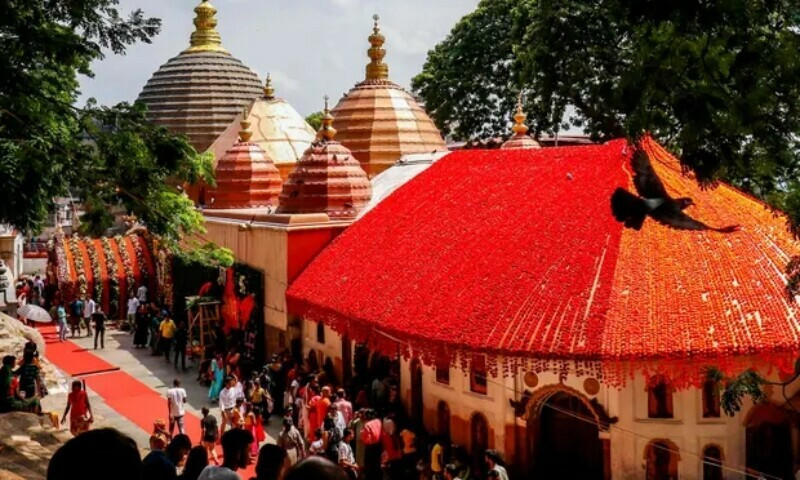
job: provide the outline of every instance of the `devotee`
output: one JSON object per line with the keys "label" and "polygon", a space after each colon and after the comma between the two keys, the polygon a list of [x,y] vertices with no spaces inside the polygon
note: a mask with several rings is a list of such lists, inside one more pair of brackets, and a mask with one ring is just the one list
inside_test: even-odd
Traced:
{"label": "devotee", "polygon": [[79,337],[81,328],[80,323],[84,305],[81,298],[75,298],[70,304],[70,318],[71,332],[73,339],[76,335],[76,330]]}
{"label": "devotee", "polygon": [[182,474],[178,476],[178,480],[197,480],[201,473],[209,463],[208,460],[208,453],[204,446],[195,446],[189,451]]}
{"label": "devotee", "polygon": [[173,339],[177,328],[171,317],[167,313],[164,317],[159,326],[160,340],[160,350],[164,355],[167,363],[170,363],[170,352],[172,347]]}
{"label": "devotee", "polygon": [[273,444],[266,444],[260,448],[255,469],[256,476],[249,480],[279,480],[283,478],[289,466],[286,452],[280,446]]}
{"label": "devotee", "polygon": [[462,480],[458,475],[458,471],[457,467],[453,464],[447,464],[444,469],[444,479],[447,480]]}
{"label": "devotee", "polygon": [[66,310],[62,304],[58,301],[55,302],[56,315],[57,323],[59,331],[59,341],[63,343],[66,339],[67,329],[67,319]]}
{"label": "devotee", "polygon": [[142,480],[142,463],[139,450],[134,440],[114,429],[104,428],[87,432],[70,439],[55,452],[48,465],[46,476],[47,480],[106,480],[110,478],[117,480]]}
{"label": "devotee", "polygon": [[343,469],[329,460],[323,457],[311,457],[297,464],[288,471],[285,480],[307,480],[311,479],[318,480],[350,480]]}
{"label": "devotee", "polygon": [[2,361],[2,368],[0,368],[0,413],[15,411],[24,411],[28,412],[39,413],[40,409],[38,398],[20,398],[18,395],[18,388],[14,388],[15,379],[13,371],[16,361],[16,357],[12,355],[5,355]]}
{"label": "devotee", "polygon": [[337,400],[334,402],[337,406],[339,411],[343,415],[345,423],[349,424],[353,419],[353,407],[351,403],[346,398],[346,393],[344,388],[339,388],[336,393]]}
{"label": "devotee", "polygon": [[140,303],[147,303],[147,287],[143,284],[138,288],[137,293],[137,297]]}
{"label": "devotee", "polygon": [[134,333],[134,329],[137,323],[136,320],[137,320],[136,316],[139,309],[140,303],[132,291],[129,298],[127,302],[127,323],[132,333]]}
{"label": "devotee", "polygon": [[309,450],[309,455],[324,455],[324,449],[323,432],[321,428],[317,428],[314,433],[314,441],[310,443]]}
{"label": "devotee", "polygon": [[177,478],[177,467],[181,465],[192,447],[191,441],[187,435],[179,434],[171,440],[164,450],[155,450],[149,453],[142,461],[142,478],[149,480],[168,480]]}
{"label": "devotee", "polygon": [[[140,305],[135,314],[135,324],[133,344],[135,348],[145,348],[148,343],[149,318],[147,314],[147,309],[145,305]],[[133,298],[137,303],[138,299]]]}
{"label": "devotee", "polygon": [[350,478],[352,480],[358,479],[359,467],[356,463],[355,458],[350,443],[353,439],[353,431],[349,428],[344,430],[344,434],[342,440],[337,444],[338,461],[339,465],[343,468]]}
{"label": "devotee", "polygon": [[485,451],[485,461],[490,471],[496,471],[500,480],[509,480],[509,478],[503,462],[499,454],[494,450],[490,449]]}
{"label": "devotee", "polygon": [[237,427],[233,421],[233,414],[236,407],[236,401],[238,397],[238,392],[236,388],[234,377],[226,377],[225,387],[221,391],[219,395],[219,402],[222,418],[222,422],[220,428],[220,436],[225,432],[226,426],[230,425],[232,429]]}
{"label": "devotee", "polygon": [[377,418],[375,411],[371,409],[367,409],[364,414],[366,421],[363,427],[360,438],[365,448],[364,471],[366,480],[379,480],[382,478],[381,465],[381,460],[382,448],[381,444],[382,434],[382,424],[381,420]]}
{"label": "devotee", "polygon": [[283,428],[279,434],[277,444],[286,452],[290,465],[292,465],[305,458],[306,454],[304,441],[301,434],[294,426],[291,418],[285,418],[283,422]]}
{"label": "devotee", "polygon": [[87,336],[90,337],[92,336],[92,332],[91,321],[92,316],[95,312],[96,304],[93,298],[89,297],[87,301],[86,299],[83,304],[83,316],[84,324],[87,330]]}
{"label": "devotee", "polygon": [[75,436],[81,433],[88,431],[93,420],[93,415],[87,392],[81,380],[75,379],[72,383],[72,389],[67,398],[67,404],[61,422],[62,426],[66,422],[68,413],[70,421],[70,432]]}
{"label": "devotee", "polygon": [[212,458],[215,465],[219,464],[215,446],[219,433],[216,416],[211,415],[208,407],[203,407],[201,410],[203,417],[200,422],[201,426],[201,444],[206,448],[207,452]]}
{"label": "devotee", "polygon": [[41,371],[35,360],[35,352],[26,348],[23,354],[23,361],[14,374],[19,378],[19,391],[24,392],[25,398],[29,399],[41,396],[40,394],[44,389],[41,377]]}
{"label": "devotee", "polygon": [[225,381],[224,373],[224,369],[222,365],[222,357],[219,353],[211,360],[210,367],[211,384],[209,388],[208,399],[213,403],[218,401],[222,389],[223,389]]}
{"label": "devotee", "polygon": [[181,363],[181,367],[184,371],[188,370],[186,366],[186,350],[188,342],[188,331],[185,322],[180,321],[174,334],[173,344],[174,342],[174,368],[178,369],[178,360],[180,357]]}
{"label": "devotee", "polygon": [[431,450],[430,466],[432,475],[432,480],[441,480],[443,472],[444,458],[443,440],[441,438],[437,438]]}
{"label": "devotee", "polygon": [[185,434],[184,419],[187,394],[184,388],[182,388],[180,380],[176,378],[173,381],[173,387],[167,390],[166,394],[169,417],[169,434],[171,437],[176,425],[180,434]]}
{"label": "devotee", "polygon": [[98,305],[95,309],[94,313],[92,314],[91,319],[94,324],[95,329],[94,342],[94,349],[96,350],[98,347],[98,338],[99,336],[101,348],[104,348],[104,341],[106,316],[102,310],[102,308]]}
{"label": "devotee", "polygon": [[354,419],[350,422],[349,427],[354,431],[355,456],[357,464],[364,466],[364,454],[365,450],[363,442],[361,440],[361,433],[365,421],[363,417],[363,409],[355,413]]}
{"label": "devotee", "polygon": [[197,480],[241,480],[241,477],[235,472],[239,469],[246,468],[250,462],[250,454],[249,447],[253,440],[252,435],[245,430],[235,429],[227,432],[222,436],[221,441],[223,452],[223,463],[221,466],[211,465],[207,466],[202,472]]}

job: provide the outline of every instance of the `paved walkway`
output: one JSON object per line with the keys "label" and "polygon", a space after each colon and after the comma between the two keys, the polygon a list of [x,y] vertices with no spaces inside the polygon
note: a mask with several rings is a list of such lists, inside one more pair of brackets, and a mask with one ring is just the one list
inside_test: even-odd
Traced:
{"label": "paved walkway", "polygon": [[[175,378],[181,379],[182,386],[187,392],[187,411],[201,417],[200,409],[206,405],[219,420],[220,414],[218,406],[209,404],[207,397],[208,388],[201,385],[196,381],[198,366],[187,361],[188,371],[175,369],[172,363],[166,363],[164,356],[152,356],[149,349],[135,349],[132,342],[133,335],[109,327],[106,331],[105,348],[94,350],[92,337],[67,338],[75,344],[86,349],[141,382],[164,398],[163,410],[150,412],[153,419],[160,418],[166,419],[168,415],[165,393]],[[98,417],[97,426],[112,426],[133,437],[142,449],[147,451],[150,432],[133,423],[108,406],[105,399],[90,390],[90,399]],[[46,409],[57,410],[62,413],[65,405],[65,396],[60,395],[47,398]],[[273,443],[279,429],[277,418],[273,420],[267,428],[268,437],[267,441]],[[108,375],[101,372],[98,376]]]}

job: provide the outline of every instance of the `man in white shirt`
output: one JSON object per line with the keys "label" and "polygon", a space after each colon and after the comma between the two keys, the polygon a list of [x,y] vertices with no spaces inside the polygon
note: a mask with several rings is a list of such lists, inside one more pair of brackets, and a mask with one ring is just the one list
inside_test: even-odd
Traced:
{"label": "man in white shirt", "polygon": [[135,330],[135,326],[136,314],[140,304],[139,300],[131,293],[129,299],[127,303],[127,321],[130,328],[130,333],[133,334]]}
{"label": "man in white shirt", "polygon": [[92,335],[91,319],[96,309],[96,304],[93,298],[89,297],[89,299],[84,301],[83,319],[87,329],[87,336],[91,337]]}
{"label": "man in white shirt", "polygon": [[185,406],[187,395],[185,389],[180,387],[181,383],[179,379],[173,379],[173,388],[168,389],[166,396],[167,398],[169,417],[169,435],[172,436],[176,423],[180,434],[185,434],[184,418],[185,412]]}
{"label": "man in white shirt", "polygon": [[147,287],[144,285],[142,285],[138,288],[137,293],[137,297],[140,303],[146,303],[147,301]]}
{"label": "man in white shirt", "polygon": [[219,397],[219,403],[221,411],[222,421],[220,427],[220,437],[225,431],[226,426],[230,424],[232,429],[237,427],[233,423],[233,410],[236,406],[236,401],[240,394],[240,388],[234,377],[227,377],[225,386],[221,391]]}

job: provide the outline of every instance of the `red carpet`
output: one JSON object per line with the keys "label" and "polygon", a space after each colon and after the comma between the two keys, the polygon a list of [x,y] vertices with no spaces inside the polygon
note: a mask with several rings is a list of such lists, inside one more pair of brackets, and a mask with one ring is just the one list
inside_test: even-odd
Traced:
{"label": "red carpet", "polygon": [[[40,328],[47,342],[46,356],[53,364],[71,376],[84,375],[91,373],[103,373],[85,378],[87,387],[103,398],[106,404],[128,420],[147,432],[152,432],[154,420],[160,418],[168,421],[168,410],[166,397],[117,367],[69,341],[61,342],[51,340],[56,330],[51,325]],[[195,444],[200,440],[200,420],[195,414],[187,413],[184,418],[187,433]],[[238,472],[243,479],[248,479],[254,476],[254,464],[248,468]]]}

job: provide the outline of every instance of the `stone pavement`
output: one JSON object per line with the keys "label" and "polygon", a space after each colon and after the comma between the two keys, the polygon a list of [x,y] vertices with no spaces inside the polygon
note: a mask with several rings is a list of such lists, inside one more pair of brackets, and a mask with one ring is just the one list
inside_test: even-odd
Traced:
{"label": "stone pavement", "polygon": [[[152,412],[153,419],[160,418],[167,419],[168,415],[165,393],[167,389],[172,386],[173,379],[179,378],[187,393],[187,410],[201,416],[200,409],[204,406],[208,406],[212,414],[220,418],[219,406],[209,404],[207,396],[208,388],[197,383],[198,366],[187,359],[188,372],[173,368],[173,363],[167,363],[163,356],[152,356],[149,349],[135,349],[132,343],[133,336],[126,332],[107,327],[105,339],[105,348],[94,350],[93,337],[67,338],[127,373],[156,391],[165,398],[163,411]],[[93,427],[112,426],[132,436],[143,450],[147,450],[149,441],[149,432],[142,429],[117,413],[106,405],[101,398],[90,391],[90,399],[99,419]],[[278,419],[274,418],[267,427],[268,441],[273,443],[279,430]],[[61,399],[59,412],[63,413],[65,398]],[[53,400],[49,399],[48,407]]]}

